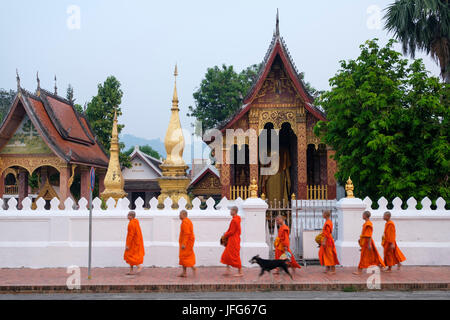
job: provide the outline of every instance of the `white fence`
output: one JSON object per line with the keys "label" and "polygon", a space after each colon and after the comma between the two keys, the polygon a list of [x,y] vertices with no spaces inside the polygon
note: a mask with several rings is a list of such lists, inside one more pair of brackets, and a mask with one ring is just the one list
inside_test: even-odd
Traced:
{"label": "white fence", "polygon": [[391,212],[396,228],[397,243],[407,259],[404,264],[409,265],[450,265],[450,210],[445,209],[445,200],[439,197],[436,202],[436,209],[431,209],[431,200],[426,197],[421,201],[422,209],[416,209],[417,201],[413,198],[408,199],[406,203],[406,209],[402,209],[402,200],[396,197],[392,202],[392,208],[388,210],[388,201],[383,197],[378,200],[378,209],[372,209],[372,200],[366,197],[364,200],[344,198],[337,203],[339,229],[336,244],[341,264],[348,266],[354,266],[358,264],[360,254],[358,242],[363,223],[362,212],[366,210],[370,211],[374,229],[373,238],[380,253],[382,256],[381,238],[384,231],[383,213],[387,211]]}
{"label": "white fence", "polygon": [[[7,201],[7,210],[0,210],[0,268],[30,267],[31,268],[66,267],[70,265],[87,266],[88,260],[88,227],[89,213],[86,199],[79,200],[79,209],[73,209],[74,203],[70,198],[65,201],[65,211],[58,208],[59,202],[56,198],[52,200],[50,210],[44,210],[45,203],[44,199],[38,199],[36,211],[31,209],[31,200],[27,198],[22,202],[23,206],[22,210],[17,210],[17,201],[13,198]],[[187,205],[183,198],[178,203],[179,209],[173,211],[171,199],[166,199],[163,209],[157,209],[157,199],[150,200],[150,209],[143,209],[143,200],[139,198],[136,202],[136,216],[139,220],[143,235],[146,254],[144,258],[144,266],[178,267],[178,240],[180,224],[179,211]],[[112,198],[107,201],[107,210],[101,210],[101,200],[97,198],[93,200],[93,230],[92,267],[126,267],[123,257],[128,222],[127,217],[129,202],[126,198],[120,200],[115,208]],[[228,201],[224,198],[214,209],[214,199],[208,199],[206,210],[200,210],[201,201],[197,198],[192,201],[193,208],[187,212],[193,223],[196,240],[194,248],[198,266],[220,266],[220,258],[224,248],[219,243],[220,236],[226,231],[231,220]],[[268,257],[268,248],[265,242],[265,218],[266,204],[260,199],[248,199],[241,204],[240,215],[242,219],[241,258],[244,266],[248,266],[248,261],[254,254]],[[4,202],[0,199],[0,208]]]}

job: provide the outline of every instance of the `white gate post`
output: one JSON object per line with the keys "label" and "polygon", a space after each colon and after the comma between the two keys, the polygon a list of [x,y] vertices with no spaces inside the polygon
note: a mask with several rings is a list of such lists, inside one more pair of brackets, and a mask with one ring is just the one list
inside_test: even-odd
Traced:
{"label": "white gate post", "polygon": [[366,204],[359,198],[343,198],[337,203],[338,219],[338,238],[335,244],[337,251],[339,261],[342,266],[357,266],[360,254],[358,241],[364,221],[362,219],[362,214],[366,208]]}
{"label": "white gate post", "polygon": [[269,256],[269,248],[266,242],[266,213],[268,206],[266,202],[259,198],[248,198],[242,203],[242,208],[244,216],[241,237],[241,260],[243,266],[253,266],[248,262],[252,257],[258,254],[266,260]]}

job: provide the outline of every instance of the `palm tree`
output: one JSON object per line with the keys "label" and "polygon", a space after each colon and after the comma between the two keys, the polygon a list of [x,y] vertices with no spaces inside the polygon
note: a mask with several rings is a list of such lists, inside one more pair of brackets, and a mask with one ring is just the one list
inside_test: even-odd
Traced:
{"label": "palm tree", "polygon": [[402,43],[402,47],[404,54],[409,54],[413,59],[417,50],[425,51],[428,54],[439,64],[441,71],[441,75],[446,83],[450,83],[450,11],[449,0],[397,0],[386,8],[385,21],[385,29],[394,33],[395,37]]}

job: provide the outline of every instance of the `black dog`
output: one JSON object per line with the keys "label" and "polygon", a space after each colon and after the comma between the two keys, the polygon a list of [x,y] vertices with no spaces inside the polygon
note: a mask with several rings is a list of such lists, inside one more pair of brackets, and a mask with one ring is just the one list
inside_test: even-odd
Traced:
{"label": "black dog", "polygon": [[264,273],[265,271],[269,272],[272,278],[271,270],[278,268],[282,269],[285,273],[289,275],[292,280],[293,278],[288,269],[288,268],[287,264],[288,260],[282,260],[278,259],[276,260],[272,260],[262,259],[258,254],[248,261],[253,264],[256,263],[261,267],[261,272],[259,275],[260,278]]}

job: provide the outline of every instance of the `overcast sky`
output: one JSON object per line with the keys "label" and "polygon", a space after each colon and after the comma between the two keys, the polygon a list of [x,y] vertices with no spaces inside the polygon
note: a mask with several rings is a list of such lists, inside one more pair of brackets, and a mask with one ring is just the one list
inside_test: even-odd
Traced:
{"label": "overcast sky", "polygon": [[[192,93],[196,90],[208,67],[224,64],[233,65],[238,71],[252,64],[261,62],[267,50],[274,30],[276,9],[280,10],[280,31],[299,70],[305,72],[306,80],[319,89],[328,89],[328,80],[339,69],[339,60],[356,58],[359,52],[359,45],[369,38],[379,38],[384,45],[390,37],[380,26],[377,9],[384,9],[391,1],[342,0],[314,1],[299,0],[281,1],[216,1],[212,0],[198,1],[128,1],[94,0],[86,1],[42,0],[38,1],[20,0],[0,0],[0,88],[15,89],[15,68],[19,69],[22,87],[32,91],[36,89],[36,70],[40,71],[41,87],[53,91],[53,75],[57,74],[59,91],[63,96],[69,83],[74,87],[77,103],[83,104],[97,93],[97,84],[113,74],[121,82],[124,95],[122,105],[123,116],[118,120],[126,125],[123,132],[146,138],[164,138],[169,118],[173,88],[173,66],[178,63],[179,78],[177,83],[183,127],[187,129],[192,120],[186,116],[188,106],[194,103]],[[438,68],[429,57],[421,54],[429,71],[436,75],[440,74]]]}

